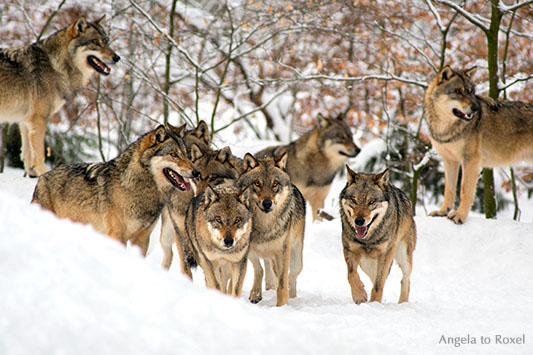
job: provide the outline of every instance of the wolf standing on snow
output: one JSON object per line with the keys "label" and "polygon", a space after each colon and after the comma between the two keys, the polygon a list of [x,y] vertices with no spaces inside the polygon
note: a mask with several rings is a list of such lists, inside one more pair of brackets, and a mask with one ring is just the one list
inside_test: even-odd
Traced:
{"label": "wolf standing on snow", "polygon": [[182,141],[168,134],[164,126],[160,126],[142,136],[116,158],[106,162],[89,164],[83,163],[64,165],[45,173],[40,176],[34,191],[32,202],[40,204],[43,208],[49,210],[61,218],[68,218],[73,221],[91,225],[97,230],[108,235],[126,245],[128,241],[140,247],[143,254],[147,252],[150,235],[164,206],[172,194],[184,192],[192,189],[188,179],[199,176],[199,172],[186,156],[186,149]]}
{"label": "wolf standing on snow", "polygon": [[120,58],[109,46],[109,39],[102,26],[103,17],[94,23],[86,22],[85,17],[81,17],[72,24],[45,39],[24,47],[0,49],[0,121],[19,122],[22,141],[22,158],[27,174],[31,177],[36,177],[47,171],[45,166],[44,141],[47,120],[63,106],[66,100],[78,90],[84,87],[94,73],[109,75],[110,69],[108,65],[118,62]]}
{"label": "wolf standing on snow", "polygon": [[[515,101],[496,101],[476,95],[474,83],[470,80],[476,68],[455,71],[446,65],[436,76],[427,89],[425,96],[425,117],[428,122],[432,145],[439,153],[444,161],[445,179],[444,200],[439,210],[431,212],[429,216],[446,216],[457,224],[464,223],[474,200],[479,173],[482,167],[491,167],[508,166],[521,160],[533,162],[533,104]],[[455,202],[459,165],[462,169],[460,204],[455,211],[450,212]]]}
{"label": "wolf standing on snow", "polygon": [[353,301],[357,304],[367,301],[367,294],[361,281],[357,270],[359,266],[369,277],[373,284],[370,301],[382,302],[383,291],[393,260],[396,260],[402,271],[401,290],[399,303],[408,301],[410,290],[410,278],[413,262],[413,253],[416,243],[416,228],[412,213],[411,202],[403,192],[389,183],[389,171],[386,170],[380,174],[358,174],[354,172],[347,166],[348,177],[346,185],[340,195],[340,211],[342,227],[342,242],[344,255],[348,271],[348,279],[351,289]]}

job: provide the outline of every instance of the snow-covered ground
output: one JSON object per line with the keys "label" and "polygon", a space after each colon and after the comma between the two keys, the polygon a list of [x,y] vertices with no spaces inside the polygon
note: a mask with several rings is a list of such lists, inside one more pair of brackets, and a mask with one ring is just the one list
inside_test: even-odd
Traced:
{"label": "snow-covered ground", "polygon": [[[267,291],[259,305],[250,304],[247,300],[252,281],[251,266],[246,278],[242,299],[235,299],[204,288],[201,270],[196,271],[194,283],[180,275],[177,261],[168,273],[159,267],[162,255],[158,242],[159,226],[154,232],[147,259],[142,258],[135,248],[126,248],[85,226],[58,219],[34,205],[29,205],[36,180],[22,178],[21,170],[9,170],[0,176],[0,355],[73,354],[79,355],[186,354],[533,354],[533,216],[523,216],[524,222],[515,222],[505,217],[495,220],[487,220],[472,213],[464,226],[457,226],[445,219],[424,217],[421,210],[417,218],[418,242],[414,257],[410,303],[398,305],[401,272],[394,264],[385,288],[384,302],[356,305],[352,302],[340,242],[341,229],[339,220],[317,223],[307,220],[303,271],[298,280],[298,298],[289,300],[289,306],[275,308],[275,291]],[[328,211],[336,213],[335,198],[344,185],[343,179],[336,179],[327,204]],[[370,290],[368,279],[364,276],[365,287]]]}

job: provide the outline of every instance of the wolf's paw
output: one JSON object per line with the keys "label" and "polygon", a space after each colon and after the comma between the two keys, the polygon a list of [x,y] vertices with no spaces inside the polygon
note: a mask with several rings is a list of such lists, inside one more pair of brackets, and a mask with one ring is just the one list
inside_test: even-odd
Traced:
{"label": "wolf's paw", "polygon": [[448,215],[448,212],[445,210],[436,210],[438,211],[433,211],[429,213],[429,216],[436,217],[443,217]]}
{"label": "wolf's paw", "polygon": [[352,294],[352,297],[355,304],[359,304],[367,302],[368,299],[367,294],[364,290],[363,291],[357,294]]}
{"label": "wolf's paw", "polygon": [[457,211],[453,211],[448,215],[448,219],[452,220],[454,223],[458,224],[462,224],[464,223],[466,219],[466,215],[458,212]]}
{"label": "wolf's paw", "polygon": [[262,295],[261,292],[251,291],[250,294],[249,298],[250,302],[255,304],[259,303],[262,299]]}

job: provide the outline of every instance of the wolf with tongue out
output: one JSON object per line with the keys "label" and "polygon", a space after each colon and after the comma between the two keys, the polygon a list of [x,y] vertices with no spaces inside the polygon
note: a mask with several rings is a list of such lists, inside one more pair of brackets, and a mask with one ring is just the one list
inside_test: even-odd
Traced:
{"label": "wolf with tongue out", "polygon": [[416,227],[413,217],[411,203],[407,195],[390,183],[388,169],[379,174],[371,174],[355,173],[346,165],[348,174],[347,183],[340,195],[340,213],[342,225],[342,239],[344,256],[348,271],[348,279],[351,289],[353,301],[357,304],[367,301],[367,294],[361,281],[357,270],[359,266],[369,277],[373,285],[370,301],[382,302],[383,289],[394,259],[402,270],[401,290],[399,303],[408,302],[410,287],[410,276],[412,269],[413,253],[416,243]]}

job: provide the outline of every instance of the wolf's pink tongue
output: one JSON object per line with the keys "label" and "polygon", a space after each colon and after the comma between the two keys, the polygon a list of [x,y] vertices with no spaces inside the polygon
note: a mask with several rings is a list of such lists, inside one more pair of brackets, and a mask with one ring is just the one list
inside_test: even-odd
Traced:
{"label": "wolf's pink tongue", "polygon": [[356,236],[359,238],[364,238],[366,235],[368,227],[366,226],[356,226]]}

